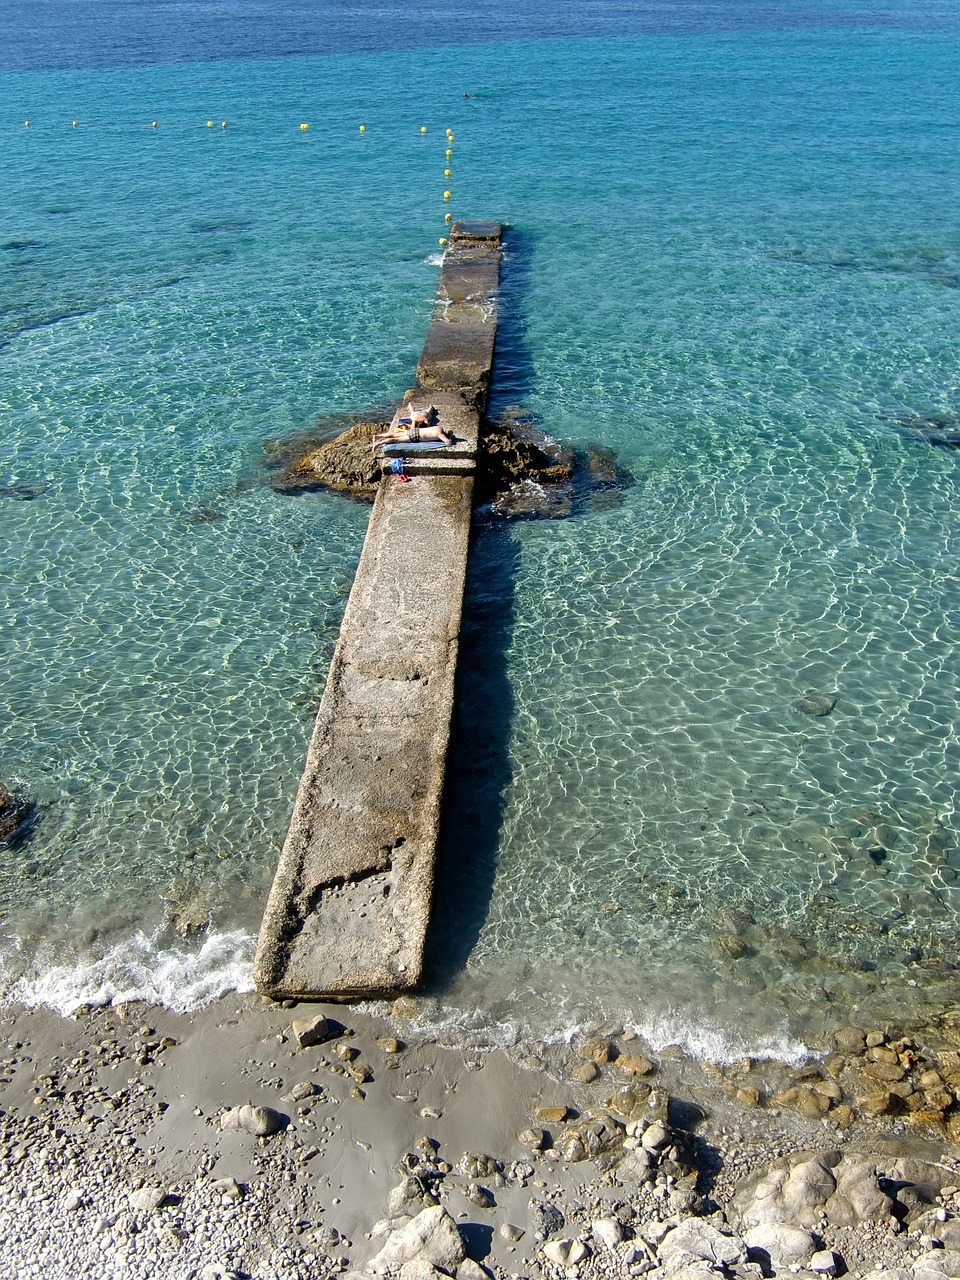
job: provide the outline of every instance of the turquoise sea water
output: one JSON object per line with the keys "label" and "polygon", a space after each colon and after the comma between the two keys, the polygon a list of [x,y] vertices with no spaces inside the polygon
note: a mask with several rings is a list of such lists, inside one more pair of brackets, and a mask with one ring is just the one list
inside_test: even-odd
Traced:
{"label": "turquoise sea water", "polygon": [[[0,144],[6,191],[0,215],[0,535],[4,544],[0,777],[37,798],[33,833],[0,861],[5,990],[59,1006],[138,993],[184,1007],[248,980],[252,941],[283,837],[322,684],[365,529],[367,510],[335,496],[279,497],[264,484],[264,446],[325,416],[397,399],[410,382],[432,305],[443,215],[497,217],[510,225],[494,406],[521,403],[558,439],[611,446],[636,481],[618,503],[561,522],[477,523],[427,1016],[486,1036],[551,1035],[608,1016],[716,1056],[747,1049],[787,1053],[823,1019],[951,1009],[960,909],[957,790],[958,450],[934,447],[895,419],[960,414],[960,125],[953,99],[960,69],[960,24],[945,6],[729,5],[571,6],[567,34],[536,8],[489,31],[490,6],[462,6],[463,44],[454,21],[343,10],[322,44],[308,3],[276,15],[239,4],[228,34],[204,5],[159,7],[141,29],[133,6],[112,5],[111,32],[51,27],[31,40],[23,14],[0,90]],[[186,941],[168,926],[171,900],[211,923]],[[808,716],[793,704],[811,691],[837,700],[828,716]],[[456,135],[446,179],[445,127]]]}

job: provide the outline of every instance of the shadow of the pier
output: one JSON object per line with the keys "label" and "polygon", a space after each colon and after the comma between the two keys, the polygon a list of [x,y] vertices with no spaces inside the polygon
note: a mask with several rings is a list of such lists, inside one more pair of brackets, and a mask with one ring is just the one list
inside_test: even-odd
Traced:
{"label": "shadow of the pier", "polygon": [[[513,770],[510,742],[514,713],[514,698],[508,671],[508,653],[515,621],[515,584],[521,550],[512,523],[479,511],[474,516],[466,583],[453,716],[438,851],[435,892],[424,962],[424,987],[437,993],[464,968],[488,914],[496,874],[506,796]],[[533,238],[512,228],[506,234],[499,295],[498,324],[488,414],[495,419],[506,405],[522,403],[532,387],[533,367],[527,343],[525,309],[532,268]]]}
{"label": "shadow of the pier", "polygon": [[520,551],[509,523],[480,516],[475,520],[468,570],[437,862],[435,892],[424,962],[424,986],[434,991],[442,988],[463,969],[486,919],[495,879],[506,792],[512,773],[509,745],[515,704],[506,661],[514,623],[514,585]]}
{"label": "shadow of the pier", "polygon": [[512,227],[504,231],[504,248],[498,304],[498,319],[491,384],[487,412],[490,420],[496,420],[506,406],[524,403],[534,385],[535,373],[527,336],[527,314],[526,303],[531,287],[536,240],[531,234]]}

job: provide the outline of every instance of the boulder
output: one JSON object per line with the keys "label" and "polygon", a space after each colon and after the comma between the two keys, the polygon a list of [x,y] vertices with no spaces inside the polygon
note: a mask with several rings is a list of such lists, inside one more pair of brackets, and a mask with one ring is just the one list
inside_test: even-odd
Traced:
{"label": "boulder", "polygon": [[747,1248],[739,1237],[723,1233],[709,1222],[696,1219],[688,1219],[666,1233],[660,1243],[658,1251],[658,1260],[664,1263],[673,1261],[699,1260],[717,1267],[734,1267],[747,1260]]}
{"label": "boulder", "polygon": [[548,1202],[535,1199],[530,1199],[529,1206],[535,1239],[543,1240],[561,1230],[565,1224],[564,1216],[555,1206]]}
{"label": "boulder", "polygon": [[591,1225],[591,1231],[594,1239],[610,1250],[614,1249],[624,1238],[624,1230],[622,1224],[615,1218],[600,1218],[593,1221]]}
{"label": "boulder", "polygon": [[270,486],[281,493],[294,493],[322,487],[345,492],[364,500],[373,501],[383,474],[382,459],[371,451],[371,437],[377,431],[383,430],[388,424],[384,422],[361,422],[350,427],[334,438],[306,452],[270,478]]}
{"label": "boulder", "polygon": [[823,1215],[837,1226],[851,1226],[863,1221],[884,1221],[892,1215],[895,1206],[892,1197],[881,1189],[875,1164],[860,1155],[844,1155],[834,1152],[798,1153],[780,1158],[738,1184],[731,1205],[731,1219],[743,1229],[784,1224],[805,1229],[815,1226]]}
{"label": "boulder", "polygon": [[370,1262],[368,1268],[379,1275],[398,1269],[415,1258],[421,1259],[432,1266],[452,1273],[466,1257],[465,1246],[453,1218],[441,1205],[423,1210],[402,1227],[391,1232],[383,1246]]}
{"label": "boulder", "polygon": [[287,1118],[272,1108],[247,1104],[228,1109],[220,1118],[221,1131],[244,1130],[256,1137],[266,1137],[276,1133],[285,1128],[288,1122]]}
{"label": "boulder", "polygon": [[422,1256],[418,1255],[400,1266],[398,1273],[399,1280],[448,1280],[448,1273],[440,1270]]}
{"label": "boulder", "polygon": [[542,1253],[551,1261],[564,1268],[575,1266],[589,1256],[589,1248],[581,1241],[573,1239],[567,1240],[550,1241],[542,1247]]}
{"label": "boulder", "polygon": [[837,1179],[837,1191],[826,1201],[825,1208],[829,1222],[839,1226],[851,1226],[864,1221],[883,1221],[889,1219],[894,1210],[894,1203],[891,1197],[881,1190],[875,1164],[861,1157],[845,1156],[836,1169]]}
{"label": "boulder", "polygon": [[390,1217],[408,1216],[413,1217],[425,1208],[434,1206],[439,1202],[416,1177],[408,1177],[390,1191],[387,1201],[387,1211]]}
{"label": "boulder", "polygon": [[744,1233],[744,1241],[749,1251],[749,1259],[768,1265],[774,1269],[796,1265],[807,1265],[817,1251],[817,1246],[812,1236],[805,1231],[782,1224],[771,1224],[751,1228]]}
{"label": "boulder", "polygon": [[130,1198],[130,1203],[133,1208],[145,1212],[151,1212],[164,1206],[167,1201],[167,1193],[163,1188],[146,1186],[131,1193]]}
{"label": "boulder", "polygon": [[298,1047],[305,1048],[322,1043],[330,1037],[333,1033],[329,1020],[323,1015],[318,1015],[313,1017],[293,1020],[291,1030]]}
{"label": "boulder", "polygon": [[557,1144],[561,1158],[568,1163],[578,1162],[596,1157],[613,1149],[622,1143],[625,1131],[613,1120],[598,1117],[566,1130]]}
{"label": "boulder", "polygon": [[952,1249],[935,1249],[924,1255],[915,1265],[915,1276],[917,1280],[960,1280],[960,1252]]}
{"label": "boulder", "polygon": [[468,1257],[458,1266],[456,1273],[456,1280],[490,1280],[490,1273],[482,1266],[479,1263]]}

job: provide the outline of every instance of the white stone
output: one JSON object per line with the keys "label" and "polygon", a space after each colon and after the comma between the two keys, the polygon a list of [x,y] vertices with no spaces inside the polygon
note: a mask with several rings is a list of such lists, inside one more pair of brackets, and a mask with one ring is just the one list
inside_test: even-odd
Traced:
{"label": "white stone", "polygon": [[658,1122],[652,1122],[643,1132],[641,1138],[641,1144],[646,1151],[656,1152],[669,1143],[670,1135],[665,1126]]}
{"label": "white stone", "polygon": [[160,1208],[165,1202],[167,1198],[166,1190],[156,1187],[144,1187],[130,1194],[130,1204],[135,1209],[147,1212]]}
{"label": "white stone", "polygon": [[666,1233],[661,1242],[659,1251],[662,1258],[667,1259],[674,1255],[687,1255],[692,1259],[699,1259],[715,1265],[734,1266],[746,1260],[746,1249],[742,1241],[737,1237],[725,1235],[710,1223],[690,1218]]}
{"label": "white stone", "polygon": [[441,1205],[426,1209],[390,1235],[385,1244],[368,1265],[376,1273],[384,1273],[392,1268],[397,1268],[418,1255],[433,1265],[445,1270],[453,1270],[466,1256],[464,1243],[450,1214]]}
{"label": "white stone", "polygon": [[806,1265],[818,1250],[813,1239],[808,1233],[797,1228],[778,1224],[767,1224],[750,1228],[744,1234],[743,1239],[749,1250],[766,1253],[773,1267],[783,1267],[797,1264]]}
{"label": "white stone", "polygon": [[838,1256],[831,1250],[820,1250],[813,1254],[807,1265],[810,1271],[830,1276],[836,1276],[839,1268]]}
{"label": "white stone", "polygon": [[284,1127],[285,1122],[283,1116],[272,1108],[245,1104],[229,1109],[220,1117],[220,1126],[222,1131],[244,1130],[258,1137],[270,1136]]}
{"label": "white stone", "polygon": [[574,1239],[550,1241],[542,1247],[542,1252],[546,1258],[565,1268],[575,1266],[589,1256],[589,1250],[583,1242]]}
{"label": "white stone", "polygon": [[592,1221],[591,1230],[593,1236],[608,1249],[612,1249],[622,1242],[624,1235],[621,1223],[616,1218],[603,1218]]}

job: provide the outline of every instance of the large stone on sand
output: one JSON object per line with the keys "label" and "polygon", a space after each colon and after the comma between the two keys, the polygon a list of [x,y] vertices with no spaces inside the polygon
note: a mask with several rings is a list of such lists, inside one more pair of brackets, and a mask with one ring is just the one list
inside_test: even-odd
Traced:
{"label": "large stone on sand", "polygon": [[666,1234],[660,1244],[658,1252],[660,1261],[701,1260],[719,1267],[733,1267],[745,1261],[747,1254],[746,1246],[739,1237],[724,1234],[710,1223],[697,1219],[687,1219]]}
{"label": "large stone on sand", "polygon": [[453,1218],[441,1205],[425,1209],[398,1230],[392,1232],[384,1245],[367,1266],[374,1273],[383,1274],[401,1267],[415,1258],[419,1258],[433,1266],[452,1273],[466,1256],[465,1246]]}
{"label": "large stone on sand", "polygon": [[266,1137],[278,1132],[286,1126],[287,1120],[284,1116],[273,1108],[247,1104],[228,1109],[220,1118],[221,1131],[243,1130],[257,1137]]}
{"label": "large stone on sand", "polygon": [[811,1235],[802,1230],[781,1224],[752,1227],[744,1233],[744,1241],[752,1255],[759,1254],[762,1265],[767,1262],[776,1268],[807,1264],[817,1250],[817,1245]]}

